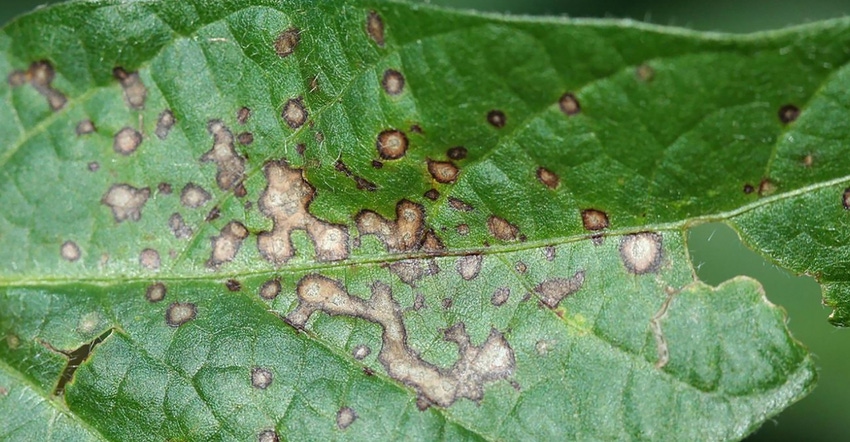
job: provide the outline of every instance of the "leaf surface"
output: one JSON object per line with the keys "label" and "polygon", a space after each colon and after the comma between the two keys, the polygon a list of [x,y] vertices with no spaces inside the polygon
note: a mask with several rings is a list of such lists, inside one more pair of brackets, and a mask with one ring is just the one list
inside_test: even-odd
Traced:
{"label": "leaf surface", "polygon": [[757,282],[740,277],[713,288],[697,280],[684,243],[686,228],[703,221],[727,221],[756,249],[791,270],[816,276],[837,326],[850,322],[850,287],[846,270],[850,197],[846,168],[848,20],[740,37],[696,33],[616,21],[524,19],[462,13],[393,2],[197,1],[75,2],[38,11],[7,25],[0,37],[0,192],[0,399],[0,436],[14,439],[89,440],[572,439],[712,440],[741,438],[812,389],[816,375],[811,355],[787,333],[783,311],[767,302]]}

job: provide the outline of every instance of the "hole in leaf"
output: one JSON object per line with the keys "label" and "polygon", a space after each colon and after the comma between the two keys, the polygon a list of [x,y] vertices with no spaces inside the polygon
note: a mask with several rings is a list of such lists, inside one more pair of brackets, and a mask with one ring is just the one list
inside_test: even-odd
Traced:
{"label": "hole in leaf", "polygon": [[93,340],[83,345],[76,349],[69,352],[59,351],[68,357],[68,361],[63,371],[60,376],[53,393],[54,395],[59,396],[63,394],[67,383],[72,379],[74,374],[81,364],[86,361],[97,346],[113,333],[113,329],[109,329]]}

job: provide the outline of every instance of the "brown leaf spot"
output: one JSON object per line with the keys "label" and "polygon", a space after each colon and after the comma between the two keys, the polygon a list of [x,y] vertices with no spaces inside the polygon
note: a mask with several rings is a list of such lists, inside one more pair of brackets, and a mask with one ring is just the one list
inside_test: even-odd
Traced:
{"label": "brown leaf spot", "polygon": [[843,195],[842,199],[845,210],[850,210],[850,188],[846,188],[843,193]]}
{"label": "brown leaf spot", "polygon": [[101,203],[109,207],[112,211],[115,220],[120,223],[126,220],[137,221],[141,218],[142,210],[150,195],[150,188],[136,188],[126,184],[113,184],[101,199]]}
{"label": "brown leaf spot", "polygon": [[553,278],[542,282],[536,286],[534,290],[538,295],[543,304],[552,309],[557,308],[561,301],[566,297],[578,291],[582,287],[585,276],[585,271],[578,271],[570,278]]}
{"label": "brown leaf spot", "polygon": [[187,239],[192,237],[192,228],[186,225],[186,223],[183,219],[183,215],[176,212],[171,214],[171,217],[168,218],[168,226],[175,238],[180,239]]}
{"label": "brown leaf spot", "polygon": [[451,147],[447,152],[447,157],[454,160],[462,160],[466,158],[468,153],[467,149],[462,146]]}
{"label": "brown leaf spot", "polygon": [[546,260],[551,262],[555,259],[557,254],[556,249],[554,246],[548,246],[544,248],[544,256]]}
{"label": "brown leaf spot", "polygon": [[363,210],[354,218],[360,235],[375,235],[384,243],[388,251],[397,253],[414,251],[434,247],[440,247],[439,243],[425,246],[429,235],[424,222],[425,216],[424,208],[420,205],[407,200],[400,200],[396,207],[396,221],[390,221],[375,212],[368,210]]}
{"label": "brown leaf spot", "polygon": [[142,267],[149,270],[159,270],[161,263],[159,252],[151,248],[147,248],[142,250],[139,257],[139,262]]}
{"label": "brown leaf spot", "polygon": [[796,106],[792,104],[786,104],[781,107],[778,112],[778,116],[780,121],[784,124],[788,124],[794,121],[799,117],[800,113],[800,109]]}
{"label": "brown leaf spot", "polygon": [[76,135],[81,136],[90,134],[95,132],[96,128],[93,122],[90,119],[86,119],[79,122],[76,127],[75,131]]}
{"label": "brown leaf spot", "polygon": [[519,231],[518,227],[510,223],[504,219],[496,216],[490,216],[488,219],[488,229],[491,235],[496,238],[503,241],[514,241],[518,238]]}
{"label": "brown leaf spot", "polygon": [[463,279],[468,281],[476,278],[481,271],[483,259],[483,255],[477,254],[461,256],[457,261],[456,266],[457,271]]}
{"label": "brown leaf spot", "polygon": [[281,265],[288,261],[295,253],[290,237],[292,230],[305,230],[312,241],[318,261],[338,261],[348,257],[348,231],[346,227],[325,222],[312,215],[308,210],[316,191],[303,177],[301,169],[290,168],[285,160],[267,162],[263,169],[266,178],[268,182],[259,199],[260,212],[274,221],[273,231],[260,233],[258,237],[258,248],[264,258],[276,265]]}
{"label": "brown leaf spot", "polygon": [[237,123],[243,125],[247,123],[252,113],[251,109],[247,107],[241,107],[237,112]]}
{"label": "brown leaf spot", "polygon": [[746,194],[750,194],[754,192],[755,190],[753,186],[751,184],[747,183],[743,186],[743,192]]}
{"label": "brown leaf spot", "polygon": [[261,298],[268,300],[274,300],[280,293],[282,289],[281,283],[279,279],[275,278],[267,281],[260,287],[259,294]]}
{"label": "brown leaf spot", "polygon": [[655,75],[655,71],[650,65],[646,64],[642,64],[637,66],[635,70],[635,76],[639,81],[644,82],[648,82],[652,81]]}
{"label": "brown leaf spot", "polygon": [[369,12],[366,22],[366,31],[369,36],[379,47],[383,47],[385,45],[384,24],[382,18],[375,10]]}
{"label": "brown leaf spot", "polygon": [[175,117],[172,111],[168,109],[166,109],[159,115],[155,132],[156,136],[161,140],[165,140],[168,136],[171,130],[176,123]]}
{"label": "brown leaf spot", "polygon": [[378,169],[382,169],[384,164],[380,161],[376,160],[372,160],[371,164],[373,168]]}
{"label": "brown leaf spot", "polygon": [[560,183],[560,179],[558,175],[551,171],[547,169],[542,167],[538,167],[536,174],[539,181],[547,187],[551,189],[557,189]]}
{"label": "brown leaf spot", "polygon": [[119,82],[123,88],[125,101],[130,108],[136,110],[144,109],[147,93],[147,89],[141,80],[138,72],[129,73],[119,66],[113,69],[113,75]]}
{"label": "brown leaf spot", "polygon": [[438,182],[446,184],[450,183],[454,183],[457,179],[460,170],[451,162],[434,161],[429,159],[427,162],[427,168],[432,177]]}
{"label": "brown leaf spot", "polygon": [[510,288],[506,287],[498,287],[494,292],[491,297],[491,304],[498,307],[503,305],[507,302],[509,298],[511,293]]}
{"label": "brown leaf spot", "polygon": [[300,31],[296,28],[290,28],[279,34],[274,43],[274,50],[279,57],[284,58],[290,55],[294,52],[300,41]]}
{"label": "brown leaf spot", "polygon": [[165,318],[168,326],[175,328],[195,319],[197,315],[197,306],[193,303],[173,302],[167,309]]}
{"label": "brown leaf spot", "polygon": [[264,390],[269,387],[272,383],[274,379],[273,373],[269,370],[265,368],[259,367],[254,367],[251,371],[251,381],[253,388]]}
{"label": "brown leaf spot", "polygon": [[75,242],[71,241],[65,241],[60,248],[60,254],[63,259],[70,262],[74,262],[80,259],[81,255],[81,251],[79,247]]}
{"label": "brown leaf spot", "polygon": [[250,132],[243,132],[239,134],[238,133],[237,139],[240,144],[244,145],[248,145],[252,144],[254,140],[254,135]]}
{"label": "brown leaf spot", "polygon": [[229,190],[235,187],[243,179],[245,171],[245,158],[239,155],[235,149],[234,137],[231,131],[219,120],[210,120],[208,127],[208,131],[214,136],[214,143],[212,148],[201,157],[201,162],[216,162],[217,170],[216,180],[219,187],[223,190]]}
{"label": "brown leaf spot", "polygon": [[436,201],[440,196],[440,194],[438,190],[432,188],[424,193],[424,197],[432,201]]}
{"label": "brown leaf spot", "polygon": [[237,292],[241,291],[242,287],[241,283],[237,280],[233,279],[229,279],[225,281],[225,285],[229,292]]}
{"label": "brown leaf spot", "polygon": [[583,223],[585,229],[591,231],[597,231],[605,229],[609,227],[609,222],[607,214],[602,211],[594,209],[586,209],[581,211],[581,215]]}
{"label": "brown leaf spot", "polygon": [[161,282],[157,282],[147,287],[145,295],[146,300],[151,303],[156,303],[162,301],[165,297],[167,293],[167,289],[165,285]]}
{"label": "brown leaf spot", "polygon": [[526,273],[528,269],[527,265],[523,262],[522,261],[518,261],[515,265],[515,271],[520,274],[524,274]]}
{"label": "brown leaf spot", "polygon": [[211,268],[218,268],[223,264],[233,260],[241,247],[243,240],[248,237],[249,232],[243,224],[237,221],[231,221],[221,229],[220,234],[211,238],[212,253],[210,258],[207,262],[207,266]]}
{"label": "brown leaf spot", "polygon": [[185,207],[191,209],[195,209],[203,206],[209,202],[212,196],[204,189],[200,186],[190,182],[185,185],[181,193],[181,204]]}
{"label": "brown leaf spot", "polygon": [[450,309],[453,305],[453,299],[451,298],[445,298],[441,301],[441,305],[444,310],[446,310]]}
{"label": "brown leaf spot", "polygon": [[407,259],[394,262],[389,265],[390,271],[396,275],[405,283],[411,286],[415,286],[415,282],[422,278],[425,274],[425,269],[419,260],[411,259]]}
{"label": "brown leaf spot", "polygon": [[769,179],[765,178],[761,180],[759,185],[758,192],[759,196],[768,196],[773,194],[776,192],[777,188],[776,184]]}
{"label": "brown leaf spot", "polygon": [[143,141],[141,133],[129,127],[123,127],[114,137],[113,148],[116,153],[126,156],[133,154],[138,148]]}
{"label": "brown leaf spot", "polygon": [[378,136],[376,142],[376,147],[379,154],[384,160],[393,160],[401,158],[405,155],[408,148],[408,140],[406,135],[402,132],[398,130],[390,129],[381,132]]}
{"label": "brown leaf spot", "polygon": [[345,431],[358,417],[355,411],[349,407],[343,407],[339,409],[336,418],[336,422],[338,429]]}
{"label": "brown leaf spot", "polygon": [[393,69],[389,69],[384,72],[382,82],[382,86],[386,93],[390,95],[398,95],[402,93],[405,85],[405,77],[399,72]]}
{"label": "brown leaf spot", "polygon": [[568,116],[572,116],[578,114],[581,110],[580,105],[576,97],[573,93],[568,92],[562,95],[559,100],[559,106],[562,112]]}
{"label": "brown leaf spot", "polygon": [[621,238],[619,249],[621,259],[627,271],[634,274],[638,275],[657,272],[661,265],[663,257],[662,236],[653,232],[643,232],[625,236]]}
{"label": "brown leaf spot", "polygon": [[487,119],[488,123],[497,128],[503,128],[506,124],[506,117],[505,113],[499,110],[490,110],[487,115]]}
{"label": "brown leaf spot", "polygon": [[460,224],[456,226],[457,233],[462,236],[465,236],[469,234],[470,230],[468,225],[466,224]]}
{"label": "brown leaf spot", "polygon": [[458,211],[467,212],[473,211],[474,207],[467,203],[459,199],[452,197],[448,197],[448,203],[451,208]]}
{"label": "brown leaf spot", "polygon": [[308,118],[309,114],[304,105],[302,97],[290,99],[284,105],[281,115],[291,129],[297,129],[304,125]]}

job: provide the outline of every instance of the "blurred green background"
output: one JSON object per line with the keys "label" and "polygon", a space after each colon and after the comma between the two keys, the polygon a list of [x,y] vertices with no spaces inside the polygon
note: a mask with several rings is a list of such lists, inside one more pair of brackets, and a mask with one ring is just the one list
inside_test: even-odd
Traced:
{"label": "blurred green background", "polygon": [[[819,384],[813,393],[764,426],[748,441],[850,440],[847,424],[850,419],[850,380],[848,376],[850,367],[850,331],[833,328],[826,321],[829,310],[820,305],[820,288],[811,278],[794,276],[772,265],[742,245],[734,231],[724,224],[708,224],[691,229],[689,237],[689,249],[701,279],[711,284],[717,284],[736,275],[748,275],[761,281],[771,301],[784,307],[789,312],[791,332],[815,353],[820,371]],[[577,17],[599,17],[630,18],[657,24],[679,26],[693,29],[730,32],[746,32],[783,27],[818,20],[843,16],[850,11],[850,2],[843,0],[719,0],[711,2],[692,2],[665,0],[433,0],[429,3],[459,8],[520,14],[550,14]],[[16,16],[40,5],[59,2],[38,0],[0,0],[0,23],[4,23]]]}

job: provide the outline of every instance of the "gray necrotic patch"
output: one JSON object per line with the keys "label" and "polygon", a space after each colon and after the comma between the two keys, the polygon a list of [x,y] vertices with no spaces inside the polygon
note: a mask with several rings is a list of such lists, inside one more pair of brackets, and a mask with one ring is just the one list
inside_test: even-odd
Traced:
{"label": "gray necrotic patch", "polygon": [[468,281],[476,278],[481,271],[483,259],[483,255],[476,254],[459,257],[456,263],[456,269],[457,271],[463,279]]}
{"label": "gray necrotic patch", "polygon": [[493,293],[491,297],[491,304],[498,307],[504,305],[508,300],[510,296],[510,288],[506,287],[498,287]]}
{"label": "gray necrotic patch", "polygon": [[624,266],[628,272],[638,275],[657,272],[661,266],[663,258],[663,249],[662,238],[660,234],[652,232],[642,232],[634,234],[628,235],[621,238],[619,249],[621,260]]}
{"label": "gray necrotic patch", "polygon": [[231,261],[235,258],[241,247],[242,243],[249,233],[247,229],[241,222],[235,221],[231,221],[222,228],[219,235],[211,238],[211,246],[212,250],[210,258],[207,262],[207,266],[216,269],[222,265]]}
{"label": "gray necrotic patch", "polygon": [[384,72],[382,80],[382,86],[385,92],[390,95],[398,95],[403,92],[405,84],[405,78],[398,70],[389,69]]}
{"label": "gray necrotic patch", "polygon": [[178,239],[186,239],[191,238],[193,234],[193,230],[188,226],[186,224],[181,214],[175,212],[170,216],[169,221],[169,227],[173,235]]}
{"label": "gray necrotic patch", "polygon": [[490,234],[497,239],[504,241],[514,241],[518,239],[519,229],[518,227],[510,223],[504,219],[496,216],[490,216],[487,223]]}
{"label": "gray necrotic patch", "polygon": [[265,368],[259,367],[254,367],[251,371],[251,381],[254,388],[263,390],[269,387],[272,383],[274,379],[273,373],[269,370]]}
{"label": "gray necrotic patch", "polygon": [[352,408],[348,407],[341,407],[337,413],[336,420],[337,427],[341,430],[345,430],[359,417],[356,413]]}
{"label": "gray necrotic patch", "polygon": [[289,99],[284,105],[281,115],[289,127],[296,130],[305,124],[309,116],[308,112],[304,105],[302,97]]}
{"label": "gray necrotic patch", "polygon": [[90,134],[95,132],[96,128],[92,120],[88,119],[84,119],[77,124],[75,131],[76,135],[81,136]]}
{"label": "gray necrotic patch", "polygon": [[278,35],[274,43],[274,48],[275,52],[279,57],[284,58],[293,54],[300,42],[300,30],[296,28],[289,28]]}
{"label": "gray necrotic patch", "polygon": [[125,127],[114,136],[113,149],[116,153],[126,156],[133,154],[140,146],[143,140],[142,134],[133,128]]}
{"label": "gray necrotic patch", "polygon": [[165,285],[161,282],[157,282],[147,287],[145,295],[146,300],[152,303],[160,302],[164,299],[167,293],[167,289]]}
{"label": "gray necrotic patch", "polygon": [[146,248],[141,251],[139,258],[139,264],[144,268],[148,270],[158,270],[161,265],[161,260],[159,252],[155,250],[150,248]]}
{"label": "gray necrotic patch", "polygon": [[545,280],[536,286],[534,290],[538,295],[542,303],[547,307],[551,309],[557,308],[562,300],[568,296],[578,291],[583,285],[585,278],[585,271],[577,271],[571,278],[562,278],[558,277]]}
{"label": "gray necrotic patch", "polygon": [[168,306],[165,317],[167,325],[171,327],[179,327],[184,324],[195,319],[197,315],[197,306],[193,303],[174,302]]}
{"label": "gray necrotic patch", "polygon": [[200,208],[210,201],[211,197],[210,193],[206,191],[203,187],[191,182],[186,184],[181,192],[181,204],[185,207],[191,209]]}
{"label": "gray necrotic patch", "polygon": [[75,242],[71,241],[65,241],[60,248],[60,254],[63,259],[70,262],[74,262],[80,259],[81,255],[81,251],[79,247]]}
{"label": "gray necrotic patch", "polygon": [[361,344],[356,346],[352,351],[352,356],[357,360],[363,360],[371,354],[371,348],[366,345]]}
{"label": "gray necrotic patch", "polygon": [[156,136],[161,140],[165,140],[168,136],[171,130],[176,123],[176,120],[173,113],[170,109],[166,109],[159,115],[155,132]]}
{"label": "gray necrotic patch", "polygon": [[245,158],[240,155],[235,149],[235,141],[232,132],[219,120],[211,120],[208,125],[208,130],[214,139],[213,147],[201,157],[201,162],[214,162],[217,167],[216,181],[220,189],[225,190],[230,190],[241,184],[245,171]]}
{"label": "gray necrotic patch", "polygon": [[126,104],[132,109],[137,110],[144,109],[147,93],[147,89],[141,80],[138,72],[128,72],[120,67],[116,67],[113,71],[113,76],[118,80],[122,87]]}
{"label": "gray necrotic patch", "polygon": [[274,300],[280,293],[282,289],[281,283],[279,279],[275,278],[267,281],[260,287],[259,292],[260,297],[267,300]]}
{"label": "gray necrotic patch", "polygon": [[142,215],[142,210],[147,201],[150,196],[150,188],[136,188],[127,184],[113,184],[101,199],[101,203],[107,206],[111,209],[115,220],[120,223],[127,220],[134,221],[138,221]]}
{"label": "gray necrotic patch", "polygon": [[273,430],[264,430],[257,435],[258,442],[279,442],[280,440],[278,434]]}

